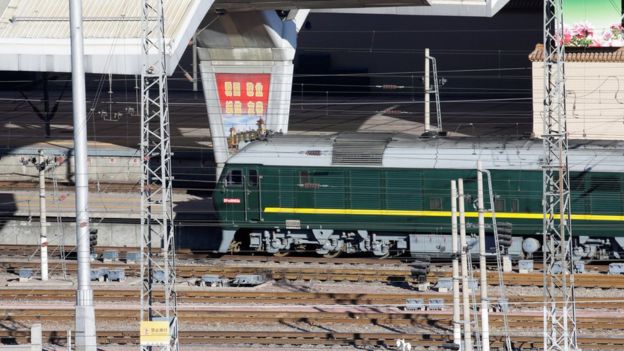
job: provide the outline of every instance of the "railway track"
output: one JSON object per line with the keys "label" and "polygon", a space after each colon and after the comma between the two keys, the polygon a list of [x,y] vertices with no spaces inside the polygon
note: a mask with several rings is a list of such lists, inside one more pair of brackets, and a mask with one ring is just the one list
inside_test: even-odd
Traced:
{"label": "railway track", "polygon": [[[281,307],[261,308],[254,306],[241,307],[211,306],[204,307],[181,305],[178,309],[178,316],[185,326],[194,325],[215,325],[215,323],[248,324],[261,325],[291,323],[304,323],[314,327],[331,324],[346,324],[401,327],[438,328],[442,331],[452,326],[452,311],[402,311],[395,308],[347,308],[325,307],[321,309],[313,308],[285,308]],[[41,322],[39,323],[62,322],[71,323],[74,319],[74,306],[66,304],[50,308],[43,305],[34,308],[30,306],[0,307],[0,321],[15,323]],[[577,327],[584,332],[618,332],[624,328],[624,320],[617,318],[618,313],[603,312],[599,313],[591,313],[579,312],[577,316]],[[122,322],[128,325],[139,322],[139,310],[137,306],[129,306],[123,308],[107,305],[96,307],[96,317],[99,323],[109,324]],[[531,312],[514,312],[509,314],[509,325],[514,330],[540,330],[543,316],[540,310]],[[502,313],[490,313],[490,320],[493,331],[503,326]]]}
{"label": "railway track", "polygon": [[[384,294],[320,292],[294,292],[230,291],[214,291],[198,289],[184,290],[180,289],[177,293],[179,304],[188,304],[234,305],[238,304],[259,305],[285,305],[312,306],[331,305],[370,306],[404,306],[408,298],[422,298],[426,304],[430,299],[442,299],[443,308],[449,309],[452,302],[452,294],[432,292],[426,293],[388,293]],[[75,290],[70,288],[58,289],[12,288],[2,288],[0,292],[0,301],[11,302],[36,301],[40,303],[44,301],[50,302],[61,301],[73,302],[75,298]],[[139,291],[128,289],[102,289],[95,286],[94,295],[95,303],[118,302],[139,302]],[[624,299],[604,297],[578,297],[576,301],[577,308],[597,309],[615,311],[624,311]],[[510,307],[514,309],[541,309],[543,305],[543,296],[508,296]],[[154,295],[156,299],[162,298],[162,291],[156,290]]]}
{"label": "railway track", "polygon": [[[316,256],[312,251],[309,256],[294,255],[285,257],[253,253],[245,254],[215,254],[209,251],[185,249],[177,249],[176,257],[180,263],[194,262],[201,263],[250,263],[303,264],[313,264],[337,266],[362,265],[368,265],[404,267],[417,259],[409,257],[382,258],[370,257],[347,257],[329,258]],[[6,256],[13,257],[31,257],[40,249],[37,245],[0,245],[0,257]],[[135,247],[96,246],[95,251],[100,256],[106,251],[118,251],[121,260],[125,259],[128,252],[138,252],[141,248]],[[585,265],[586,271],[596,273],[606,273],[608,269],[608,264],[615,261],[608,261]],[[59,246],[49,245],[48,254],[50,258],[61,258],[61,250]],[[431,261],[431,267],[448,267],[450,261]],[[64,246],[65,254],[74,252],[75,246]],[[535,261],[534,265],[535,271],[540,271],[542,265],[540,261]],[[156,248],[152,251],[157,255],[160,254],[160,249]],[[488,262],[489,267],[494,268],[494,262]]]}
{"label": "railway track", "polygon": [[[264,274],[273,280],[297,281],[371,282],[394,283],[417,283],[417,279],[413,277],[409,266],[388,266],[372,265],[365,267],[350,267],[342,265],[268,265],[262,262],[240,264],[236,262],[229,263],[223,262],[209,262],[211,263],[177,264],[177,276],[182,279],[200,278],[204,275],[217,275],[227,278],[233,278],[239,274]],[[612,275],[597,273],[586,273],[575,275],[575,286],[583,288],[624,289],[624,275]],[[539,272],[525,274],[511,273],[504,273],[505,284],[511,286],[529,286],[540,287],[543,283],[543,275]],[[0,260],[0,268],[7,272],[14,272],[21,268],[30,268],[36,271],[39,267],[39,263],[34,261],[5,260]],[[127,276],[138,276],[139,265],[117,262],[103,263],[94,261],[91,268],[119,268],[124,269]],[[427,281],[434,283],[440,278],[451,278],[451,271],[435,271],[428,274]],[[50,274],[62,275],[62,265],[60,260],[50,260]],[[67,271],[71,276],[76,272],[76,261],[65,261]],[[491,285],[498,285],[498,275],[490,270],[488,274],[488,280]],[[475,272],[475,278],[480,275]]]}
{"label": "railway track", "polygon": [[[440,347],[449,342],[453,335],[424,333],[420,334],[407,333],[348,333],[326,332],[281,332],[251,331],[180,331],[180,343],[186,345],[213,345],[217,344],[226,345],[254,344],[259,345],[318,345],[333,346],[340,345],[345,346],[350,345],[371,347],[373,346],[392,347],[397,339],[404,339],[417,346]],[[621,350],[624,346],[624,337],[596,337],[580,336],[578,339],[579,345],[584,350],[599,351]],[[138,345],[138,333],[134,331],[97,331],[97,343],[103,345],[115,344],[128,345]],[[543,337],[539,336],[520,336],[514,339],[513,345],[516,350],[534,350],[542,347]],[[29,331],[4,331],[0,333],[0,338],[18,343],[28,343]],[[59,345],[65,345],[65,339],[66,331],[47,330],[43,332],[44,341]],[[503,348],[504,342],[502,337],[497,335],[490,335],[492,348]]]}
{"label": "railway track", "polygon": [[[283,257],[268,255],[256,255],[252,253],[245,255],[223,254],[217,255],[209,251],[194,250],[188,249],[177,249],[175,257],[181,261],[193,260],[239,262],[257,263],[262,262],[267,262],[287,264],[303,263],[335,265],[403,265],[414,260],[408,257],[400,258],[390,258],[382,259],[371,257],[351,257],[329,258],[314,256],[289,256]],[[36,245],[0,245],[0,256],[23,257],[28,257],[36,253],[40,248]],[[120,258],[125,258],[128,252],[137,252],[141,249],[137,247],[126,247],[96,246],[95,251],[98,255],[102,255],[106,251],[112,250],[116,251],[120,254]],[[62,249],[58,246],[50,245],[48,248],[49,257],[61,258]],[[63,250],[67,253],[74,252],[75,246],[65,246]],[[153,252],[158,255],[161,249],[154,249]]]}

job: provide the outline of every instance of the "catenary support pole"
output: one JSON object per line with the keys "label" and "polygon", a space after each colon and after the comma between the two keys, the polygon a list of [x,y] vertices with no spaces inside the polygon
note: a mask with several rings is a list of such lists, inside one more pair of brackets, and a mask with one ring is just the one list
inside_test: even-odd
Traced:
{"label": "catenary support pole", "polygon": [[75,316],[76,330],[75,342],[77,351],[96,351],[95,316],[93,302],[93,293],[90,283],[89,218],[88,209],[88,190],[87,147],[86,100],[82,22],[82,0],[70,0],[71,57],[72,65],[73,115],[75,171],[76,215],[76,235],[78,270],[78,281]]}
{"label": "catenary support pole", "polygon": [[471,311],[470,310],[469,279],[468,264],[467,259],[468,249],[466,237],[465,206],[464,190],[463,179],[459,178],[458,183],[459,199],[458,203],[459,207],[460,237],[461,260],[462,276],[463,309],[464,341],[464,351],[472,351],[472,335],[470,315]]}
{"label": "catenary support pole", "polygon": [[451,227],[452,233],[452,263],[453,285],[453,342],[459,347],[461,347],[461,328],[460,305],[460,294],[459,290],[460,286],[459,267],[459,263],[458,259],[459,253],[458,232],[457,219],[458,221],[457,208],[458,195],[457,190],[457,182],[454,180],[451,181],[451,217],[452,223]]}
{"label": "catenary support pole", "polygon": [[38,161],[36,165],[39,173],[39,186],[40,220],[40,241],[41,275],[41,281],[48,281],[48,249],[47,226],[46,196],[45,183],[45,177],[46,165],[45,156],[42,150],[38,150]]}
{"label": "catenary support pole", "polygon": [[480,264],[480,278],[481,300],[481,317],[482,351],[490,351],[489,330],[489,308],[486,259],[486,255],[485,224],[485,217],[483,185],[483,178],[482,165],[481,161],[478,161],[477,166],[478,205],[478,226],[479,242]]}
{"label": "catenary support pole", "polygon": [[574,281],[573,242],[570,175],[568,160],[568,140],[566,107],[565,46],[560,38],[564,30],[564,0],[544,0],[544,80],[543,147],[544,151],[543,166],[543,233],[544,255],[543,259],[544,291],[544,351],[578,351]]}
{"label": "catenary support pole", "polygon": [[[171,136],[168,99],[165,27],[165,0],[141,0],[142,14],[141,20],[142,28],[143,68],[141,76],[141,157],[142,161],[141,176],[141,305],[140,322],[167,321],[169,338],[168,343],[164,342],[153,345],[149,342],[145,342],[140,346],[143,351],[179,351],[175,257],[175,236],[173,204],[173,186]],[[161,245],[160,257],[156,257],[152,249]],[[154,278],[156,271],[161,273],[160,285]]]}
{"label": "catenary support pole", "polygon": [[426,48],[425,50],[424,87],[424,131],[426,132],[430,131],[430,62],[429,58],[430,52],[429,48]]}

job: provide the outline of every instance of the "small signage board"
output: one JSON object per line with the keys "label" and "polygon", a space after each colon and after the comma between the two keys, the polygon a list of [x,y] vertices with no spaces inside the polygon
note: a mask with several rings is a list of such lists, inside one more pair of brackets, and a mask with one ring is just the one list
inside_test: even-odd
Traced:
{"label": "small signage board", "polygon": [[216,73],[216,79],[225,135],[229,135],[233,129],[237,132],[243,132],[252,131],[257,129],[259,120],[266,121],[269,98],[270,82],[271,74],[222,73]]}
{"label": "small signage board", "polygon": [[166,321],[140,321],[140,342],[141,346],[166,346],[170,344],[171,335],[170,332],[169,323]]}

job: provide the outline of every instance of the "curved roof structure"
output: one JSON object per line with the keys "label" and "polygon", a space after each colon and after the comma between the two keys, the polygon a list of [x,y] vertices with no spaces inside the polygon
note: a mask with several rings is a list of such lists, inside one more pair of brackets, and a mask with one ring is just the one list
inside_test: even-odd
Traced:
{"label": "curved roof structure", "polygon": [[[69,2],[65,0],[10,0],[1,11],[0,22],[0,70],[17,71],[36,71],[69,72],[71,65],[70,59]],[[92,0],[84,0],[83,5],[83,23],[85,43],[85,70],[90,73],[140,74],[142,49],[141,42],[142,29],[141,24],[141,1],[117,0],[96,1]],[[168,72],[172,73],[197,27],[212,5],[212,0],[165,0],[165,33],[168,46]]]}
{"label": "curved roof structure", "polygon": [[[362,8],[382,7],[376,13],[465,15],[469,12],[491,17],[507,0],[164,0],[166,37],[169,49],[167,53],[168,73],[172,73],[193,35],[210,9],[234,12],[255,10],[328,9],[345,9],[356,14]],[[70,71],[69,13],[67,0],[0,0],[0,70],[66,72]],[[85,51],[85,70],[89,73],[141,74],[141,2],[134,0],[83,0]]]}
{"label": "curved roof structure", "polygon": [[[274,166],[308,166],[327,167],[331,166],[366,167],[445,169],[476,169],[477,161],[482,160],[484,169],[497,170],[522,170],[541,171],[543,152],[543,140],[537,139],[420,138],[401,134],[393,135],[382,133],[343,133],[329,136],[279,136],[271,137],[266,141],[257,141],[248,145],[228,160],[228,164],[260,164]],[[570,143],[569,159],[571,171],[583,171],[620,172],[624,164],[624,143],[604,141],[579,141]],[[380,151],[378,158],[373,154]]]}

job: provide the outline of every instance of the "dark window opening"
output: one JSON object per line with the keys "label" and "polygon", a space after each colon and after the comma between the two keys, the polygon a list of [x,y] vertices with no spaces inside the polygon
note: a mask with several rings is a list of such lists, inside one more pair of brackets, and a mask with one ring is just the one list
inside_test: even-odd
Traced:
{"label": "dark window opening", "polygon": [[299,174],[299,183],[302,184],[302,185],[310,182],[309,173],[308,171],[300,171]]}
{"label": "dark window opening", "polygon": [[495,199],[495,211],[500,212],[504,212],[506,207],[505,199],[497,198],[499,199]]}
{"label": "dark window opening", "polygon": [[312,183],[310,177],[310,173],[307,171],[300,171],[299,174],[299,182],[298,186],[305,189],[313,190],[320,189],[321,187],[322,186],[318,183]]}
{"label": "dark window opening", "polygon": [[517,199],[513,199],[511,203],[511,212],[518,212],[520,211],[519,206],[519,200]]}
{"label": "dark window opening", "polygon": [[240,170],[232,170],[230,171],[229,171],[226,177],[226,186],[238,186],[242,185],[243,179],[242,171]]}
{"label": "dark window opening", "polygon": [[429,208],[433,210],[441,210],[442,208],[442,202],[441,198],[430,198],[429,201]]}
{"label": "dark window opening", "polygon": [[257,187],[258,185],[258,172],[255,170],[249,170],[249,185],[252,187]]}

